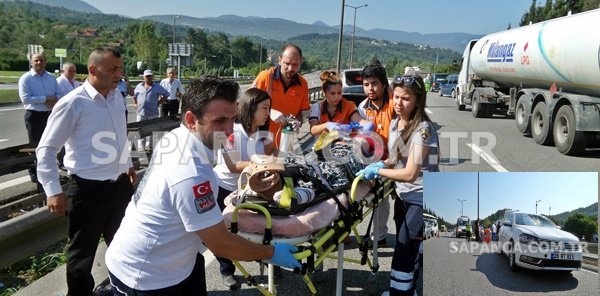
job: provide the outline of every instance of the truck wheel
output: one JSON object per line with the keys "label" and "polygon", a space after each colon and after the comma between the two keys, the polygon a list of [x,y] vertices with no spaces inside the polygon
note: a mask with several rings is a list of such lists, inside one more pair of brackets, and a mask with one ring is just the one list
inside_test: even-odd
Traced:
{"label": "truck wheel", "polygon": [[553,131],[555,146],[560,153],[567,155],[574,155],[579,154],[585,150],[587,144],[584,132],[575,130],[576,122],[574,112],[571,105],[563,105],[558,111],[554,122]]}
{"label": "truck wheel", "polygon": [[487,106],[484,106],[486,105],[480,103],[479,94],[476,90],[473,94],[473,98],[471,104],[471,109],[472,113],[475,118],[480,118],[484,117],[487,112]]}
{"label": "truck wheel", "polygon": [[516,105],[515,112],[515,118],[517,126],[518,131],[524,134],[531,134],[531,129],[530,120],[528,120],[528,111],[525,102],[528,99],[526,95],[521,95],[518,100]]}
{"label": "truck wheel", "polygon": [[464,104],[460,104],[460,96],[457,96],[455,100],[457,108],[459,111],[463,111],[465,110],[465,106]]}
{"label": "truck wheel", "polygon": [[552,144],[553,137],[552,136],[552,129],[550,126],[550,119],[547,113],[547,107],[545,102],[539,102],[535,107],[532,113],[531,118],[531,132],[532,136],[536,143],[543,145],[548,145]]}
{"label": "truck wheel", "polygon": [[493,115],[496,111],[496,105],[494,104],[485,104],[485,109],[484,116],[485,118],[489,118],[493,117]]}

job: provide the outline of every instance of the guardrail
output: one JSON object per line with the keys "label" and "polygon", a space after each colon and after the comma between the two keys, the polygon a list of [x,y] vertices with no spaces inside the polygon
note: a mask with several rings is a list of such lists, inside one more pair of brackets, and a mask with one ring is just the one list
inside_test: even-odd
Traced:
{"label": "guardrail", "polygon": [[[0,217],[6,217],[16,213],[16,217],[0,222],[0,268],[14,263],[67,237],[68,221],[67,217],[59,217],[48,212],[45,204],[46,196],[42,192],[21,198],[15,197],[4,197],[0,209]],[[29,167],[34,163],[35,157],[31,148],[23,145],[4,149],[0,152],[2,172],[15,172]],[[167,131],[179,126],[179,116],[173,116],[132,123],[128,124],[128,136],[135,133],[140,137],[148,136],[157,131]],[[18,210],[37,205],[36,209],[18,214]],[[137,173],[142,177],[144,169]]]}
{"label": "guardrail", "polygon": [[[0,202],[0,217],[6,217],[10,214],[27,207],[34,206],[38,207],[6,221],[0,222],[0,268],[16,262],[45,248],[50,245],[59,241],[67,236],[68,222],[67,217],[59,217],[48,212],[44,205],[46,198],[45,194],[40,193],[21,198],[6,199]],[[12,173],[24,170],[33,165],[35,160],[34,149],[24,145],[20,145],[0,150],[0,174]],[[128,138],[131,140],[136,138],[149,136],[158,131],[168,131],[180,125],[180,115],[165,117],[127,124]],[[321,87],[314,87],[309,89],[311,103],[321,99]],[[312,143],[310,134],[306,133],[300,139],[304,150]],[[146,169],[141,169],[139,173],[140,177]]]}
{"label": "guardrail", "polygon": [[[28,144],[21,145],[0,149],[0,175],[4,175],[26,170],[34,164],[35,160],[34,149],[28,146]],[[140,137],[144,137],[151,136],[154,131],[167,131],[177,127],[180,123],[180,115],[169,117],[164,117],[137,122],[129,123],[127,126],[128,133],[136,133]],[[321,87],[313,87],[309,89],[310,102],[313,103],[321,99]]]}

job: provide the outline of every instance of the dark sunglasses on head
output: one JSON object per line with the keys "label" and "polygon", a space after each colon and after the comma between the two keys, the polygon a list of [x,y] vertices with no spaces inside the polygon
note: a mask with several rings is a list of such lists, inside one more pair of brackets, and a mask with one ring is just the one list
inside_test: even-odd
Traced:
{"label": "dark sunglasses on head", "polygon": [[400,84],[402,83],[407,86],[411,86],[414,82],[418,88],[422,89],[423,87],[419,81],[418,81],[416,76],[412,75],[408,75],[410,76],[399,76],[394,79],[393,84]]}

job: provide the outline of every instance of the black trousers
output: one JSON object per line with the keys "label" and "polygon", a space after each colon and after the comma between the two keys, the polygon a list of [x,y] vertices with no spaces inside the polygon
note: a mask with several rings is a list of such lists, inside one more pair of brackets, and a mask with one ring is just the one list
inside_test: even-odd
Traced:
{"label": "black trousers", "polygon": [[29,144],[33,148],[37,147],[47,123],[48,118],[51,112],[49,111],[40,111],[26,110],[24,117],[25,125],[27,131]]}
{"label": "black trousers", "polygon": [[396,235],[397,239],[392,259],[392,267],[391,278],[390,295],[414,295],[416,287],[415,283],[418,279],[419,253],[419,248],[422,241],[419,238],[423,236],[423,208],[419,205],[407,203],[397,197],[394,204],[394,218],[396,229]]}
{"label": "black trousers", "polygon": [[[48,118],[51,112],[49,111],[40,111],[26,110],[24,117],[25,125],[28,137],[29,147],[34,148],[38,146],[47,123]],[[37,180],[37,176],[36,165],[34,165],[28,169],[29,175],[32,182],[37,183],[39,192],[41,188],[41,184]]]}
{"label": "black trousers", "polygon": [[180,100],[177,99],[173,100],[168,100],[162,105],[161,110],[161,117],[165,117],[175,115],[179,113],[179,101]]}
{"label": "black trousers", "polygon": [[[220,257],[216,257],[216,258],[219,263],[219,269],[221,274],[224,275],[233,275],[235,272],[236,268],[232,261],[232,260],[226,258]],[[228,190],[220,187],[219,186],[219,191],[218,195],[217,202],[221,210],[222,211],[223,211],[225,207],[224,203],[224,199],[232,192]]]}
{"label": "black trousers", "polygon": [[119,227],[127,206],[134,191],[133,186],[127,174],[123,174],[115,181],[103,181],[89,180],[73,175],[69,186],[67,195],[73,200],[69,213],[69,227],[68,231],[69,243],[67,247],[67,277],[68,295],[74,296],[83,295],[87,296],[91,295],[94,288],[94,282],[91,272],[100,237],[103,236],[107,245],[109,245]]}
{"label": "black trousers", "polygon": [[113,295],[118,296],[179,296],[196,295],[203,296],[207,295],[205,271],[205,262],[202,254],[198,253],[196,257],[195,265],[191,273],[188,277],[178,284],[173,286],[154,290],[145,290],[147,291],[136,290],[122,283],[119,279],[109,272],[109,276],[112,287]]}

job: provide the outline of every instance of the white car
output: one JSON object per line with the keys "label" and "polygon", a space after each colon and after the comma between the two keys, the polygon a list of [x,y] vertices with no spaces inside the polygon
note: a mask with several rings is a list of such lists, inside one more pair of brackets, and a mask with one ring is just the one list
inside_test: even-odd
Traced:
{"label": "white car", "polygon": [[509,270],[516,271],[519,267],[538,270],[556,270],[569,271],[581,269],[582,255],[582,247],[577,237],[565,231],[558,229],[556,225],[550,220],[542,215],[530,214],[513,211],[506,214],[499,232],[499,247],[500,253],[506,253],[509,259]]}

